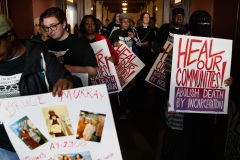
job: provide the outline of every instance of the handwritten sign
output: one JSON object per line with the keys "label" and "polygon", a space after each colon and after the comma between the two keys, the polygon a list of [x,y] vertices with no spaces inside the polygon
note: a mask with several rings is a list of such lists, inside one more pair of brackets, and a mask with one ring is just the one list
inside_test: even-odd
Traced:
{"label": "handwritten sign", "polygon": [[92,84],[96,85],[99,84],[106,84],[109,93],[111,93],[120,92],[122,89],[117,76],[116,70],[113,63],[108,60],[108,59],[111,55],[109,51],[109,49],[106,41],[105,39],[94,43],[92,43],[90,44],[92,48],[94,51],[98,64],[98,73],[96,77],[92,78],[91,79]]}
{"label": "handwritten sign", "polygon": [[[0,99],[0,115],[10,139],[15,149],[21,160],[38,159],[55,160],[59,157],[70,156],[79,156],[89,160],[103,159],[103,157],[109,157],[109,159],[118,160],[122,159],[110,104],[107,89],[105,85],[96,85],[94,86],[86,87],[63,91],[62,97],[52,97],[51,93],[37,95],[18,97],[14,98]],[[80,128],[83,130],[83,136],[79,138]],[[85,128],[81,128],[80,121],[82,121]]]}
{"label": "handwritten sign", "polygon": [[170,92],[170,97],[169,101],[171,106],[170,110],[175,110],[181,112],[211,113],[227,114],[228,107],[228,103],[229,87],[224,86],[224,80],[230,77],[231,56],[232,52],[232,41],[230,40],[211,38],[188,36],[175,35],[174,38],[173,56],[172,65],[171,79]]}
{"label": "handwritten sign", "polygon": [[167,56],[170,50],[172,49],[173,45],[171,42],[167,41],[164,46],[165,51],[162,53],[160,53],[157,59],[151,69],[149,73],[146,78],[146,81],[161,89],[165,91],[166,90],[165,87],[166,86],[165,81],[165,74],[164,69]]}
{"label": "handwritten sign", "polygon": [[128,47],[124,42],[120,41],[120,47],[117,48],[116,51],[118,53],[119,57],[119,62],[117,66],[116,65],[116,69],[120,83],[123,89],[137,74],[138,74],[145,65]]}

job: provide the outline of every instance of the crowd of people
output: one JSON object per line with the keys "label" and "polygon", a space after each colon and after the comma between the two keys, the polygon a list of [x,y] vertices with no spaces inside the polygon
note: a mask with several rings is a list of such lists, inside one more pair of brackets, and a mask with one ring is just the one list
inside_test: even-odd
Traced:
{"label": "crowd of people", "polygon": [[[67,24],[65,12],[59,8],[54,7],[48,9],[40,15],[39,24],[39,34],[32,37],[32,40],[22,44],[16,37],[11,20],[2,14],[0,14],[0,76],[11,76],[17,74],[21,74],[20,78],[17,83],[19,91],[13,96],[19,96],[53,92],[53,96],[61,96],[62,90],[74,88],[82,86],[81,80],[71,74],[71,72],[84,73],[88,73],[89,78],[96,76],[98,65],[93,51],[89,44],[104,39],[106,39],[111,55],[108,60],[117,65],[120,60],[114,48],[119,47],[119,41],[123,41],[147,66],[136,76],[136,93],[143,93],[148,89],[148,85],[145,79],[159,52],[165,51],[163,47],[167,40],[173,43],[173,35],[175,34],[211,37],[211,17],[209,13],[205,11],[196,11],[192,14],[189,22],[189,26],[183,24],[185,13],[182,8],[173,9],[172,14],[172,20],[169,24],[164,24],[158,29],[155,25],[156,20],[146,12],[142,13],[140,18],[137,22],[137,27],[133,26],[134,22],[127,13],[116,13],[111,23],[107,20],[108,26],[101,27],[101,23],[92,15],[88,15],[84,16],[79,27],[79,36],[69,33],[66,29]],[[161,155],[161,160],[184,159],[212,159],[212,151],[211,153],[214,119],[214,115],[206,114],[194,114],[172,113],[166,113],[167,127],[163,141],[163,147]],[[94,132],[99,143],[102,137],[98,133],[98,129],[103,127],[101,119],[90,121],[87,117],[79,121],[77,133],[78,137],[86,140],[90,140]],[[156,88],[154,100],[160,109],[164,104],[169,108],[168,98],[170,85],[172,58],[172,51],[170,51],[165,64],[166,84],[167,84],[165,93]],[[0,154],[3,159],[19,159],[5,131],[3,125],[0,125]],[[119,102],[119,116],[122,120],[127,118],[126,114],[129,110],[129,98],[132,93],[132,84],[130,83],[117,95]],[[10,91],[0,92],[0,98],[13,97]],[[231,85],[232,79],[231,77],[225,81],[225,85]],[[52,111],[49,119],[54,116],[58,118]],[[59,123],[52,120],[52,125]],[[139,98],[146,96],[139,94]],[[59,135],[54,136],[63,136],[63,132]]]}

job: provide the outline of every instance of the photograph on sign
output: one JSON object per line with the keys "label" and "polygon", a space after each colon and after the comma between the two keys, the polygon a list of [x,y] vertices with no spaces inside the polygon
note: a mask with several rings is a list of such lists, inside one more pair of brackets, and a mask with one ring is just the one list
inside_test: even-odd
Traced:
{"label": "photograph on sign", "polygon": [[116,69],[118,76],[122,89],[140,72],[145,65],[132,51],[124,42],[120,41],[120,45],[117,49],[116,47],[116,52],[118,53],[119,57],[119,62],[117,66],[116,65]]}
{"label": "photograph on sign", "polygon": [[109,93],[111,93],[120,92],[122,89],[119,81],[118,78],[114,64],[109,60],[110,55],[111,56],[106,40],[104,39],[105,40],[98,41],[90,44],[95,54],[98,64],[98,73],[96,77],[91,78],[92,85],[93,84],[95,85],[100,84],[106,84]]}
{"label": "photograph on sign", "polygon": [[34,149],[42,145],[48,141],[44,136],[32,122],[26,115],[25,117],[24,117],[17,121],[13,124],[9,126],[12,131],[21,139],[23,143],[27,145],[30,149]]}
{"label": "photograph on sign", "polygon": [[77,134],[76,138],[78,139],[82,139],[87,141],[100,142],[101,140],[106,115],[104,114],[97,113],[85,111],[80,111],[79,119],[78,123]]}
{"label": "photograph on sign", "polygon": [[85,151],[87,152],[74,153],[64,154],[59,154],[57,155],[59,160],[92,160],[91,156],[89,151]]}
{"label": "photograph on sign", "polygon": [[42,111],[49,133],[51,137],[52,138],[57,137],[74,135],[72,127],[66,105],[60,105],[58,106],[42,108]]}
{"label": "photograph on sign", "polygon": [[170,95],[169,102],[171,106],[170,110],[173,111],[183,112],[204,113],[210,113],[227,114],[228,109],[228,105],[229,87],[224,85],[224,81],[230,77],[231,58],[232,52],[232,40],[228,40],[215,38],[211,38],[191,36],[174,35],[174,43],[173,52],[172,69],[171,76]]}

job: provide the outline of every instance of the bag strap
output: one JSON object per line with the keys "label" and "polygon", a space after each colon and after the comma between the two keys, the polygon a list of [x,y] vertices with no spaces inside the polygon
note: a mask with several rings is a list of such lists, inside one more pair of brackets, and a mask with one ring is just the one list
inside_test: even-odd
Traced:
{"label": "bag strap", "polygon": [[144,41],[149,34],[150,32],[150,26],[148,32],[145,36],[141,41],[141,42]]}

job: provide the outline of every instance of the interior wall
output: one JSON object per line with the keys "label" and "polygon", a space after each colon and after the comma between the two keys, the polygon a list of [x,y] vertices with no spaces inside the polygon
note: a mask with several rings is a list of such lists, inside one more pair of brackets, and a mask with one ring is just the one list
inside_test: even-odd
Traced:
{"label": "interior wall", "polygon": [[156,0],[156,2],[155,3],[157,8],[156,13],[156,23],[158,28],[160,28],[163,23],[162,24],[163,20],[163,0]]}
{"label": "interior wall", "polygon": [[[214,11],[214,0],[191,0],[190,14],[192,14],[194,11],[199,10],[204,10],[208,12],[209,12],[213,19],[214,17],[214,13],[213,15]],[[219,0],[215,0],[217,1]]]}
{"label": "interior wall", "polygon": [[29,39],[34,33],[33,13],[32,2],[32,0],[26,0],[22,1],[18,0],[19,1],[13,0],[8,0],[8,2],[9,16],[12,20],[14,24],[14,30],[16,34],[19,39]]}
{"label": "interior wall", "polygon": [[[133,21],[135,22],[135,25],[137,24],[137,20],[140,19],[140,13],[128,13]],[[136,26],[135,26],[135,27],[136,27]]]}
{"label": "interior wall", "polygon": [[33,14],[33,19],[39,17],[40,17],[40,16],[46,9],[56,6],[56,0],[32,0]]}

